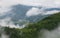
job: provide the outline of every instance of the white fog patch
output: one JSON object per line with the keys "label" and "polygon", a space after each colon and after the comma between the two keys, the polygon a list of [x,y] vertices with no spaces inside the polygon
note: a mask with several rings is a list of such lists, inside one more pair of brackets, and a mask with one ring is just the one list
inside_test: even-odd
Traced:
{"label": "white fog patch", "polygon": [[0,26],[7,27],[14,27],[15,25],[11,22],[11,18],[4,18],[6,19],[1,19],[0,22]]}
{"label": "white fog patch", "polygon": [[9,35],[8,35],[4,33],[2,33],[1,36],[1,38],[9,38]]}
{"label": "white fog patch", "polygon": [[19,28],[20,29],[25,27],[25,24],[21,26],[18,25],[20,24],[15,25],[11,20],[11,18],[7,17],[9,18],[1,19],[0,20],[0,26],[4,27],[15,28]]}
{"label": "white fog patch", "polygon": [[51,31],[45,30],[41,30],[42,36],[39,36],[39,38],[60,38],[60,24],[58,24],[59,26],[53,30]]}
{"label": "white fog patch", "polygon": [[[39,15],[47,15],[54,14],[60,12],[60,11],[56,10],[48,11],[44,11],[47,9],[45,8],[44,7],[40,9],[38,8],[32,7],[31,9],[27,11],[26,15],[27,17]],[[49,8],[48,7],[48,9],[49,9]]]}
{"label": "white fog patch", "polygon": [[26,16],[29,16],[27,17],[32,16],[33,16],[41,14],[43,14],[43,10],[42,12],[43,9],[41,9],[33,7],[32,9],[31,7],[31,9],[27,11]]}
{"label": "white fog patch", "polygon": [[11,11],[11,8],[0,8],[0,16],[2,16],[8,13],[11,13],[8,11]]}
{"label": "white fog patch", "polygon": [[5,13],[10,13],[11,9],[12,9],[11,6],[13,5],[17,5],[17,1],[15,0],[0,0],[0,16],[7,14]]}
{"label": "white fog patch", "polygon": [[60,38],[60,27],[59,27],[56,29],[51,31],[45,30],[44,32],[42,31],[43,32],[42,37],[38,37],[41,38]]}
{"label": "white fog patch", "polygon": [[48,11],[42,15],[49,15],[57,13],[59,13],[60,11],[56,10],[51,10],[53,11]]}

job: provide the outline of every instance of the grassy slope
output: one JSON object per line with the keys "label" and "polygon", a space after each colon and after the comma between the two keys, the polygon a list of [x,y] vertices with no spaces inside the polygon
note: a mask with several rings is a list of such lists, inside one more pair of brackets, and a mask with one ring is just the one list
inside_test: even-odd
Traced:
{"label": "grassy slope", "polygon": [[6,33],[10,35],[10,38],[37,38],[38,34],[42,28],[43,29],[52,30],[57,27],[59,22],[60,22],[60,13],[59,13],[52,15],[42,20],[35,23],[31,23],[27,25],[28,26],[22,29],[9,28],[6,27],[5,29]]}

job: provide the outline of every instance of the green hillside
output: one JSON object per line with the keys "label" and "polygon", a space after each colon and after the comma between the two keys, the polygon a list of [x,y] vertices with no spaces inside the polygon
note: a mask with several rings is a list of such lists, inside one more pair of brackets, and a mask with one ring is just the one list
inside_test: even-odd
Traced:
{"label": "green hillside", "polygon": [[57,13],[52,15],[48,17],[47,17],[42,20],[35,23],[30,23],[27,25],[26,26],[26,27],[22,29],[19,29],[17,28],[18,29],[12,28],[5,27],[5,30],[8,35],[10,35],[10,38],[38,38],[38,35],[41,29],[46,29],[50,31],[58,27],[58,25],[60,21],[60,13]]}

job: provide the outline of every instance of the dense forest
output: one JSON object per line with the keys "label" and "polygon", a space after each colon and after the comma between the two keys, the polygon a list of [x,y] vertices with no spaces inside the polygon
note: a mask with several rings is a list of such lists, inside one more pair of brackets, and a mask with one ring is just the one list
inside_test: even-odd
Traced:
{"label": "dense forest", "polygon": [[45,29],[50,31],[58,27],[58,25],[60,21],[60,12],[58,13],[51,15],[50,16],[43,19],[39,21],[34,23],[30,23],[26,25],[27,26],[21,29],[17,28],[13,28],[5,27],[5,29],[4,29],[7,34],[10,35],[10,38],[38,38],[38,36],[40,32],[40,30]]}

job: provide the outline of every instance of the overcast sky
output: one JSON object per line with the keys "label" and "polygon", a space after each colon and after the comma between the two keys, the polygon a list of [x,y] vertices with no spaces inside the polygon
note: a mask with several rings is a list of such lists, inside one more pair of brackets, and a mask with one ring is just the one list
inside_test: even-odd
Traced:
{"label": "overcast sky", "polygon": [[27,5],[34,6],[41,6],[54,7],[60,7],[60,0],[0,0],[0,6],[9,6],[19,4]]}

